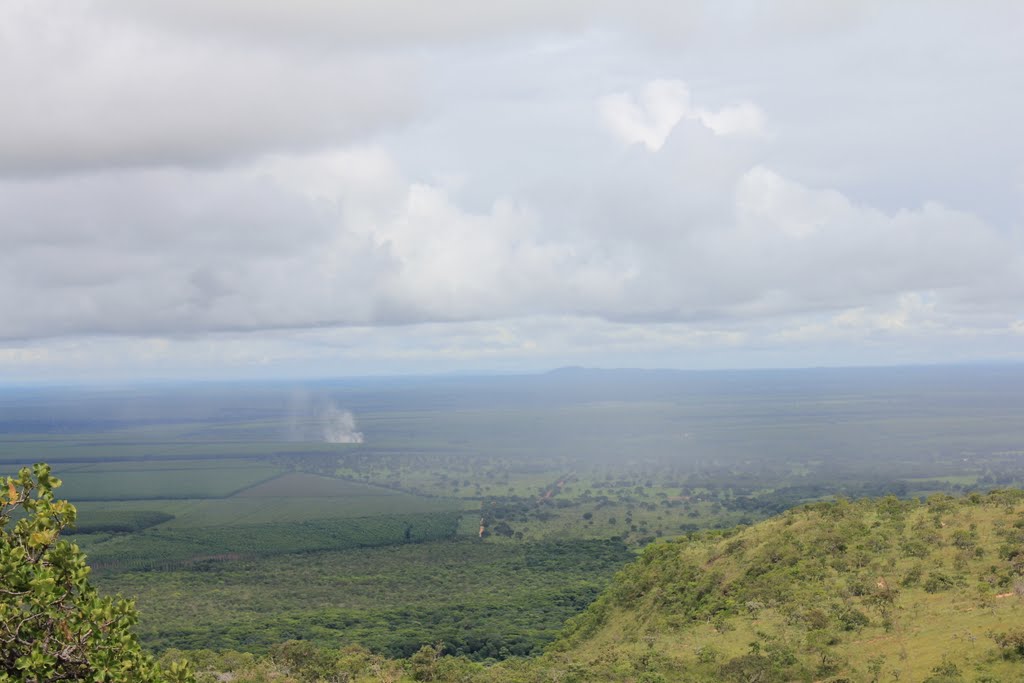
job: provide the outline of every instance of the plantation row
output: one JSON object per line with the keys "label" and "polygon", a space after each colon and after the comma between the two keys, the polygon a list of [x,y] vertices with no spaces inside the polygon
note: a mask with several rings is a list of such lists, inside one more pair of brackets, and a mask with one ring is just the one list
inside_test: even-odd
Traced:
{"label": "plantation row", "polygon": [[88,550],[90,561],[94,568],[102,570],[149,570],[198,565],[205,562],[294,553],[303,553],[421,542],[455,537],[461,513],[443,512],[427,514],[383,516],[341,519],[314,520],[305,522],[177,529],[151,529],[129,536],[117,536],[91,545]]}
{"label": "plantation row", "polygon": [[149,510],[99,510],[90,513],[85,519],[79,519],[74,528],[65,530],[64,535],[106,533],[130,533],[144,530],[174,519],[174,515],[166,512]]}
{"label": "plantation row", "polygon": [[60,495],[76,501],[109,501],[159,499],[223,498],[276,476],[281,472],[280,468],[264,463],[240,462],[231,466],[218,468],[200,467],[165,469],[157,467],[142,469],[105,469],[101,471],[70,471],[65,474],[59,467],[54,470],[65,481]]}

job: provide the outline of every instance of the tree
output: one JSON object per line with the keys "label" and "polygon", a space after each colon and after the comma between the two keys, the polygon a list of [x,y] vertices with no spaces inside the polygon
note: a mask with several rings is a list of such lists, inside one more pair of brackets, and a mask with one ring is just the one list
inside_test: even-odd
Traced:
{"label": "tree", "polygon": [[142,683],[183,683],[195,681],[186,664],[173,664],[166,670],[157,665],[151,656],[143,652],[131,630],[137,620],[133,601],[100,596],[88,580],[89,568],[79,546],[58,538],[62,530],[74,524],[77,510],[67,501],[54,499],[53,492],[61,483],[44,463],[22,469],[17,476],[0,478],[0,682],[76,681]]}

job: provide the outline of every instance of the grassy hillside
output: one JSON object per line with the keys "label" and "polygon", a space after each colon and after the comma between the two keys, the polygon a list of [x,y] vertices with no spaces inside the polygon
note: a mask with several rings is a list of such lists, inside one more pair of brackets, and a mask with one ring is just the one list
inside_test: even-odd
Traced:
{"label": "grassy hillside", "polygon": [[648,547],[585,612],[570,621],[560,639],[541,657],[484,666],[426,649],[407,661],[384,661],[364,651],[321,652],[318,660],[296,644],[279,650],[274,660],[238,662],[238,681],[257,680],[257,669],[275,666],[297,680],[393,680],[484,681],[618,681],[652,683],[659,681],[735,681],[755,683],[778,681],[1015,681],[1024,679],[1024,492],[1010,490],[960,498],[938,495],[924,502],[887,499],[815,504],[798,508],[754,526],[661,542]]}
{"label": "grassy hillside", "polygon": [[746,681],[847,679],[855,681],[987,680],[1007,681],[1024,679],[1024,666],[1016,660],[1015,645],[1024,633],[1024,578],[1024,495],[1017,490],[956,499],[938,494],[923,504],[891,498],[875,501],[825,503],[801,507],[750,528],[654,545],[617,577],[612,587],[587,611],[571,623],[557,647],[564,657],[589,669],[591,679],[622,680],[727,680]]}

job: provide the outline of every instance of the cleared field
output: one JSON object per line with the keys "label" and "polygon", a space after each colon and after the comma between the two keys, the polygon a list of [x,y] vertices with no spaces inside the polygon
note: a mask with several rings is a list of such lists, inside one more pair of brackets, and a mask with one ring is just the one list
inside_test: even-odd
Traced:
{"label": "cleared field", "polygon": [[175,436],[153,426],[95,435],[85,434],[61,435],[3,435],[0,439],[0,462],[7,470],[12,466],[45,461],[55,466],[75,467],[88,464],[115,464],[123,462],[161,463],[166,461],[185,460],[198,462],[222,460],[243,461],[256,461],[282,454],[327,454],[344,453],[351,445],[314,442],[291,442],[278,438],[259,440],[260,433],[237,434],[237,438],[220,440],[196,439],[202,435],[184,428],[178,441],[172,440]]}
{"label": "cleared field", "polygon": [[475,509],[479,506],[471,502],[434,498],[428,498],[388,491],[391,495],[345,499],[325,497],[264,498],[236,496],[224,499],[189,499],[177,500],[161,499],[126,501],[87,501],[76,504],[80,522],[84,524],[105,519],[107,515],[119,512],[156,511],[172,514],[174,518],[159,527],[180,529],[261,524],[279,522],[300,522],[325,519],[342,519],[378,515],[427,513]]}
{"label": "cleared field", "polygon": [[381,497],[399,499],[417,497],[383,487],[370,485],[343,479],[296,472],[285,474],[247,489],[239,493],[239,497],[314,497],[367,498]]}
{"label": "cleared field", "polygon": [[63,478],[72,473],[87,472],[104,473],[108,472],[157,471],[163,472],[181,470],[200,471],[226,469],[247,469],[268,467],[280,473],[281,468],[275,465],[271,465],[268,459],[260,458],[245,459],[209,458],[191,458],[179,460],[168,459],[137,461],[91,462],[85,463],[67,463],[59,465],[53,470]]}
{"label": "cleared field", "polygon": [[104,471],[61,471],[58,467],[56,474],[65,481],[59,495],[73,501],[162,499],[223,497],[276,475],[281,469],[270,465],[246,463],[229,467],[211,468],[165,468],[155,464],[148,467],[140,467],[136,464],[133,468],[117,469],[112,467]]}
{"label": "cleared field", "polygon": [[[77,509],[79,523],[95,515],[110,513],[133,513],[141,511],[156,511],[176,515],[201,501],[197,499],[149,499],[147,500],[104,501],[72,501]],[[58,497],[65,498],[62,487],[58,492]]]}
{"label": "cleared field", "polygon": [[64,532],[71,535],[106,533],[130,533],[158,525],[173,518],[173,514],[152,510],[107,510],[90,512],[84,518],[80,516],[74,528]]}
{"label": "cleared field", "polygon": [[341,519],[314,520],[292,523],[281,522],[230,526],[150,529],[134,534],[113,536],[88,544],[87,551],[92,566],[98,570],[150,570],[192,566],[200,562],[223,561],[297,553],[308,553],[411,543],[452,538],[457,534],[460,512],[442,512],[429,514],[392,515]]}
{"label": "cleared field", "polygon": [[310,496],[280,497],[238,496],[225,499],[210,499],[191,502],[175,513],[176,519],[166,524],[166,528],[210,527],[214,526],[260,524],[279,522],[300,522],[313,519],[348,518],[393,514],[414,514],[458,510],[464,508],[460,502],[442,499],[428,498],[384,490],[384,494],[340,497]]}

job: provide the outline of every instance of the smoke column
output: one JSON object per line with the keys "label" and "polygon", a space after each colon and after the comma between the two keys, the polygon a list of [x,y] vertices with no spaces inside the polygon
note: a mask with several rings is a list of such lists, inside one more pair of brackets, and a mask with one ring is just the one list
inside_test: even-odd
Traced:
{"label": "smoke column", "polygon": [[290,397],[285,439],[289,441],[302,442],[324,441],[328,443],[349,444],[359,444],[364,442],[364,434],[357,430],[355,418],[351,411],[341,408],[337,404],[322,397],[314,396],[303,390],[295,390]]}
{"label": "smoke column", "polygon": [[323,412],[321,417],[323,438],[327,443],[363,443],[364,437],[362,433],[357,431],[354,416],[350,411],[340,409],[332,403]]}

